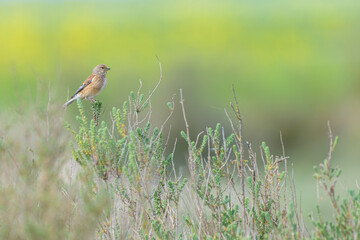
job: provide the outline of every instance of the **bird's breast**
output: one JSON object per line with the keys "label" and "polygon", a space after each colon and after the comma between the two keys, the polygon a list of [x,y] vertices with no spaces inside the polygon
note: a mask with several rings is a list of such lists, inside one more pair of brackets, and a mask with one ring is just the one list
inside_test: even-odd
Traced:
{"label": "bird's breast", "polygon": [[101,91],[102,90],[103,90],[107,83],[107,79],[105,78],[101,78],[97,79],[97,80],[93,82],[93,87]]}
{"label": "bird's breast", "polygon": [[105,77],[103,81],[103,86],[102,84],[101,90],[102,90],[106,87],[107,83],[107,78]]}

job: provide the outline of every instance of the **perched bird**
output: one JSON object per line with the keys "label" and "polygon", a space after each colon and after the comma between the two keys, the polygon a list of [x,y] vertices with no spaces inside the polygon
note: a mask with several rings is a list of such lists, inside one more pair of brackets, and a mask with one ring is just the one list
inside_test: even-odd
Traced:
{"label": "perched bird", "polygon": [[94,98],[96,96],[104,89],[107,84],[107,80],[106,75],[108,70],[110,70],[111,69],[106,66],[107,65],[102,64],[98,65],[93,69],[93,73],[89,76],[79,88],[71,98],[70,100],[66,102],[63,106],[65,108],[78,99],[85,99],[89,100],[93,102],[95,101]]}

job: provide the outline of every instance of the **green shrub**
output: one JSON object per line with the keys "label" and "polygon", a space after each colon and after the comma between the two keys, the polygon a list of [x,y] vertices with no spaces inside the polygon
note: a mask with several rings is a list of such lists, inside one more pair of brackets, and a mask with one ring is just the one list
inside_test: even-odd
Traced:
{"label": "green shrub", "polygon": [[317,221],[312,214],[308,214],[315,229],[312,234],[312,239],[356,239],[360,238],[360,191],[349,190],[347,196],[343,198],[336,194],[336,190],[335,188],[341,174],[341,169],[337,167],[332,167],[332,156],[338,141],[338,137],[333,137],[332,131],[329,123],[328,122],[330,144],[328,156],[319,166],[314,167],[314,176],[329,199],[332,205],[333,211],[333,218],[335,219],[325,221],[321,215],[319,204],[316,207],[319,219]]}
{"label": "green shrub", "polygon": [[[67,125],[73,135],[77,145],[73,150],[73,156],[80,165],[86,168],[92,168],[106,184],[113,197],[111,215],[102,225],[100,238],[130,238],[137,237],[147,239],[151,238],[166,239],[183,238],[220,239],[257,238],[261,239],[274,238],[291,238],[298,239],[305,236],[303,222],[297,206],[295,190],[289,180],[286,156],[273,156],[264,142],[261,153],[264,171],[259,169],[255,153],[249,142],[244,146],[242,134],[242,121],[237,101],[233,109],[238,123],[236,128],[231,120],[233,133],[226,135],[223,127],[218,123],[215,128],[207,127],[202,139],[200,133],[195,141],[191,141],[182,95],[180,100],[186,128],[181,134],[188,145],[188,155],[189,179],[177,176],[173,162],[174,150],[169,154],[164,154],[169,143],[164,141],[163,132],[164,126],[154,126],[150,123],[151,109],[145,112],[150,97],[144,101],[144,94],[130,92],[129,102],[125,101],[121,109],[112,108],[112,123],[106,124],[103,120],[97,127],[96,120],[102,108],[94,109],[93,119],[89,121],[85,115],[82,103],[78,101],[79,115],[77,119],[80,127],[76,131]],[[170,111],[168,120],[174,111],[174,101],[168,104]],[[191,204],[187,204],[186,199],[191,199]],[[245,147],[248,151],[246,158]]]}

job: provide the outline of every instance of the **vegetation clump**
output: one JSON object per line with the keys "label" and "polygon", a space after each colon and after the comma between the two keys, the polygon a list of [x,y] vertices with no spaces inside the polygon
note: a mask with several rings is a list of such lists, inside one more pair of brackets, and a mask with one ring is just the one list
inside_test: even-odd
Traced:
{"label": "vegetation clump", "polygon": [[169,103],[169,116],[161,126],[152,126],[151,121],[151,109],[146,108],[150,102],[150,98],[144,101],[144,94],[130,93],[129,101],[125,101],[121,109],[112,108],[112,122],[108,126],[104,121],[97,127],[94,119],[89,121],[85,116],[82,104],[78,101],[80,116],[78,116],[79,128],[76,132],[68,125],[78,146],[72,148],[74,158],[82,167],[93,169],[101,180],[97,184],[105,184],[112,197],[111,211],[99,228],[98,235],[101,239],[136,238],[149,239],[307,239],[350,239],[359,237],[359,192],[350,191],[347,198],[341,199],[335,192],[335,185],[341,173],[340,169],[331,167],[331,160],[338,138],[333,136],[329,125],[330,150],[327,159],[315,169],[315,177],[329,197],[334,210],[334,221],[324,221],[318,209],[319,221],[312,214],[308,215],[314,227],[311,231],[305,226],[303,214],[299,208],[293,177],[288,171],[287,158],[284,153],[278,156],[271,153],[269,148],[264,141],[260,149],[260,162],[257,153],[253,149],[251,143],[244,141],[242,131],[242,118],[234,91],[235,103],[231,105],[235,118],[234,122],[226,110],[232,129],[231,134],[225,134],[225,130],[219,122],[214,128],[208,127],[193,140],[187,120],[184,102],[180,89],[180,104],[183,114],[186,129],[180,133],[187,146],[188,179],[179,175],[174,166],[175,143],[171,151],[167,151],[168,137],[164,136],[164,126],[173,113],[175,105],[173,101]]}
{"label": "vegetation clump", "polygon": [[[1,125],[0,132],[7,133],[0,141],[0,180],[0,239],[220,239],[358,239],[360,235],[360,192],[351,189],[346,196],[341,197],[337,194],[336,185],[341,174],[340,168],[332,167],[332,156],[338,141],[328,124],[330,145],[328,155],[324,162],[314,168],[314,177],[332,205],[332,218],[325,218],[317,205],[317,213],[308,215],[311,225],[307,226],[297,196],[293,175],[289,169],[284,149],[279,155],[273,155],[265,141],[261,145],[259,151],[255,151],[250,143],[244,140],[242,118],[234,90],[234,101],[231,105],[234,118],[225,109],[231,128],[230,133],[219,123],[195,135],[190,132],[183,96],[180,89],[180,107],[186,128],[180,132],[181,139],[170,142],[169,134],[165,129],[175,110],[175,100],[168,102],[169,114],[161,125],[152,124],[151,93],[146,99],[139,89],[138,93],[131,92],[128,100],[123,103],[121,108],[111,109],[111,122],[101,121],[102,106],[99,101],[93,105],[91,114],[87,113],[81,101],[77,101],[79,113],[77,117],[78,126],[65,124],[72,135],[73,141],[63,127],[63,121],[56,106],[51,104],[45,109],[36,109],[21,119]],[[176,145],[180,140],[187,145],[186,159],[188,174],[181,175],[174,163]],[[69,161],[70,153],[75,161]]]}

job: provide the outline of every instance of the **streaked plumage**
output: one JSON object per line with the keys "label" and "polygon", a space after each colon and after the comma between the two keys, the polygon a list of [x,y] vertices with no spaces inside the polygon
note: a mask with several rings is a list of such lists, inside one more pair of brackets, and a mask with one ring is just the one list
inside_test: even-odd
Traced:
{"label": "streaked plumage", "polygon": [[71,98],[70,100],[66,102],[63,106],[65,108],[78,99],[85,99],[93,101],[93,98],[97,96],[105,87],[107,84],[107,80],[106,75],[108,70],[110,70],[111,69],[106,66],[107,65],[102,64],[98,65],[93,69],[93,73],[89,76],[79,88]]}

